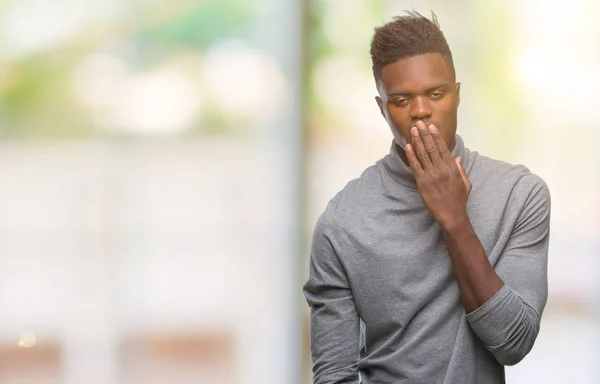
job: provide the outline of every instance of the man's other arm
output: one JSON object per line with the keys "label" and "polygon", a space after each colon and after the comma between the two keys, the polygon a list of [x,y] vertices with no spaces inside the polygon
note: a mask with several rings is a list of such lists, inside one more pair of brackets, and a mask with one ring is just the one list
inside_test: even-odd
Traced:
{"label": "man's other arm", "polygon": [[345,269],[339,259],[334,246],[338,238],[333,224],[325,212],[317,222],[313,237],[310,262],[310,272],[308,280],[304,286],[304,295],[311,310],[310,321],[310,337],[311,355],[313,362],[313,384],[327,384],[358,383],[359,333],[359,318]]}

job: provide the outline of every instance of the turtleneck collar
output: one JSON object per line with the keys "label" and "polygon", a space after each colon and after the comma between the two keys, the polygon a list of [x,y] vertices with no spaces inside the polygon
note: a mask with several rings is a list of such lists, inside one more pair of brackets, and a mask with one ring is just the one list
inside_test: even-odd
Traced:
{"label": "turtleneck collar", "polygon": [[[390,153],[383,158],[383,164],[390,175],[395,181],[411,189],[417,190],[415,177],[412,168],[405,164],[396,149],[395,141],[392,141]],[[466,170],[469,163],[469,151],[464,146],[462,138],[457,134],[455,137],[455,145],[451,153],[452,158],[461,157],[461,161]]]}

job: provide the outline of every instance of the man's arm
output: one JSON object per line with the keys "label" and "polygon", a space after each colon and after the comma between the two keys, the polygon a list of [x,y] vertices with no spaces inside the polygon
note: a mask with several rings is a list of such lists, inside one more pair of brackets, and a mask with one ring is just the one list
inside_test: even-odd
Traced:
{"label": "man's arm", "polygon": [[524,207],[516,227],[494,271],[468,218],[466,204],[471,185],[460,162],[452,159],[446,145],[435,127],[431,126],[429,130],[420,122],[418,131],[413,130],[413,146],[407,146],[407,156],[415,172],[418,187],[425,204],[442,229],[463,303],[472,329],[501,364],[509,365],[516,364],[531,350],[539,329],[539,321],[547,296],[547,279],[546,275],[549,217],[549,194],[544,184],[539,180]]}
{"label": "man's arm", "polygon": [[352,293],[345,270],[336,253],[334,246],[339,239],[332,222],[327,217],[327,212],[318,220],[314,233],[311,254],[309,279],[304,286],[304,294],[311,309],[310,326],[310,336],[311,354],[313,362],[313,384],[327,384],[358,383],[359,335],[359,318]]}
{"label": "man's arm", "polygon": [[490,264],[484,249],[466,213],[464,217],[457,218],[456,222],[449,223],[442,229],[448,252],[452,262],[453,272],[459,287],[463,304],[467,313],[472,312],[484,304],[496,294],[502,287],[504,283]]}
{"label": "man's arm", "polygon": [[[500,362],[506,365],[516,364],[530,352],[539,331],[541,317],[547,298],[547,260],[549,240],[550,205],[550,195],[545,183],[535,175],[527,175],[520,180],[524,204],[507,244],[496,264],[495,270],[499,278],[506,284],[497,294],[473,311],[467,314],[467,318],[473,330]],[[521,200],[521,196],[515,196],[515,200]]]}

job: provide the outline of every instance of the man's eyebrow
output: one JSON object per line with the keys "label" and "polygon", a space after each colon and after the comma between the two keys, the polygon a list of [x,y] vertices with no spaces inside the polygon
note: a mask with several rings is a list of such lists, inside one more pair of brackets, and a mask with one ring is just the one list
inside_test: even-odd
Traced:
{"label": "man's eyebrow", "polygon": [[[435,85],[426,89],[425,93],[429,93],[435,90],[442,88],[447,88],[451,85],[448,83],[442,83]],[[395,96],[410,96],[414,93],[403,91],[393,91],[388,93],[387,94],[388,97]]]}

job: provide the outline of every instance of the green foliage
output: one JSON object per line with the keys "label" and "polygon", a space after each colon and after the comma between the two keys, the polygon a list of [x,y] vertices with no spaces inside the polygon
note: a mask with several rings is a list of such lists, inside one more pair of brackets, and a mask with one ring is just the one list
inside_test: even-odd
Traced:
{"label": "green foliage", "polygon": [[81,109],[71,92],[71,69],[77,60],[78,54],[73,51],[50,51],[27,57],[12,65],[10,71],[10,80],[4,92],[0,93],[0,104],[2,112],[0,116],[0,136],[12,138],[48,137],[74,137],[89,136],[92,132],[91,125],[86,117],[86,112]]}
{"label": "green foliage", "polygon": [[243,38],[249,33],[252,14],[247,1],[239,0],[223,0],[199,3],[196,7],[174,15],[168,20],[152,25],[145,26],[136,37],[137,42],[146,45],[169,46],[185,46],[203,49],[207,48],[216,41],[227,38]]}
{"label": "green foliage", "polygon": [[[252,3],[244,0],[196,1],[178,0],[163,1],[159,0],[135,8],[133,5],[115,19],[103,22],[100,31],[110,25],[116,32],[114,36],[87,36],[84,31],[77,32],[57,46],[50,46],[32,55],[17,58],[2,64],[7,69],[8,79],[0,91],[0,138],[79,138],[97,136],[128,136],[113,132],[105,132],[96,128],[91,111],[83,105],[72,92],[74,71],[86,56],[97,50],[112,51],[115,55],[123,57],[136,70],[153,67],[169,59],[173,55],[188,51],[203,51],[222,39],[235,38],[246,39],[252,27]],[[218,127],[223,126],[221,118],[213,113],[208,115],[209,123],[197,122],[191,132],[199,133],[203,130],[198,127],[213,123]]]}

